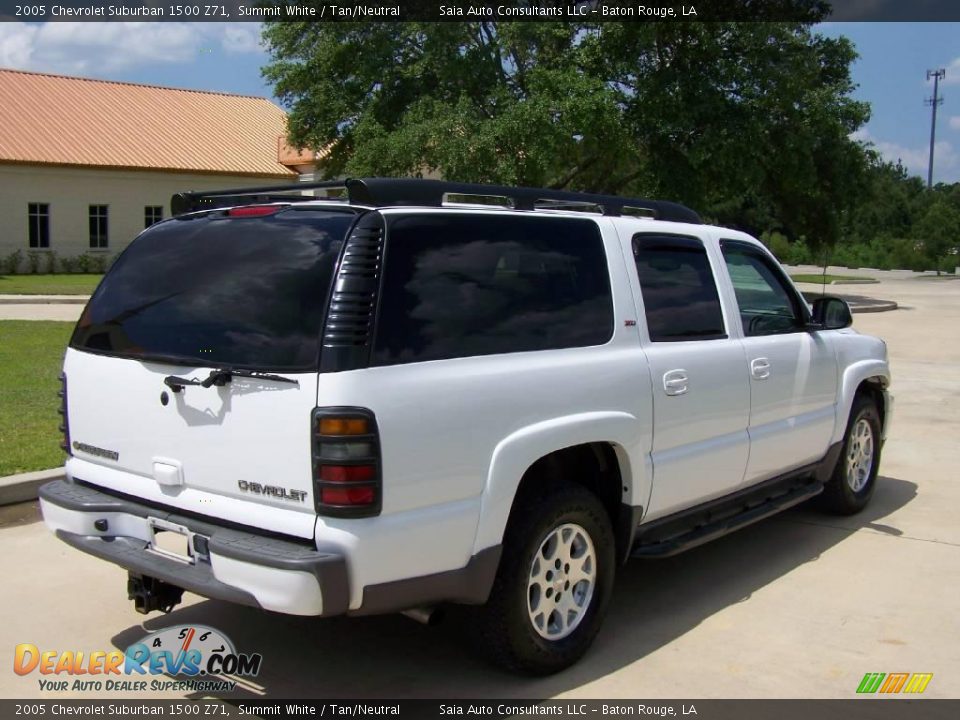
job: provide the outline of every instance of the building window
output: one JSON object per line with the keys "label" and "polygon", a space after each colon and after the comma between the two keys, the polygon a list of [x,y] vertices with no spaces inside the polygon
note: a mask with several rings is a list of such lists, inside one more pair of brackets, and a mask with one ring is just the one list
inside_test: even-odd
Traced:
{"label": "building window", "polygon": [[89,237],[91,249],[103,249],[108,247],[108,205],[89,205]]}
{"label": "building window", "polygon": [[30,249],[42,249],[49,248],[49,204],[45,203],[28,203],[29,245]]}
{"label": "building window", "polygon": [[163,219],[163,206],[145,206],[145,214],[144,227],[147,228]]}

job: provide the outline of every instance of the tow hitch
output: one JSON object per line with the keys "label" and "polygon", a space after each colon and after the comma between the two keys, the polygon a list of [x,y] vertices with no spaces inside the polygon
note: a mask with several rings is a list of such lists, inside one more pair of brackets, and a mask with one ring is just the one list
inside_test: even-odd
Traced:
{"label": "tow hitch", "polygon": [[138,613],[145,614],[157,610],[168,613],[181,602],[183,589],[149,576],[142,576],[131,573],[128,576],[128,599],[133,599],[135,609]]}

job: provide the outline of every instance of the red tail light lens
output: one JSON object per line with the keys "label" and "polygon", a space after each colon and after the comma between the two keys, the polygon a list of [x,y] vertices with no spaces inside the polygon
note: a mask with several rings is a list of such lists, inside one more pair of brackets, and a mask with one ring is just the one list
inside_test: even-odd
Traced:
{"label": "red tail light lens", "polygon": [[376,480],[376,467],[371,465],[341,466],[323,465],[320,469],[320,482],[342,483],[365,482],[370,482]]}
{"label": "red tail light lens", "polygon": [[226,211],[227,217],[254,217],[265,216],[274,214],[287,207],[286,205],[251,205],[232,208]]}
{"label": "red tail light lens", "polygon": [[381,507],[381,464],[378,428],[372,412],[362,408],[316,408],[312,417],[314,484],[315,507],[318,514],[337,517],[367,517],[379,514]]}
{"label": "red tail light lens", "polygon": [[351,506],[368,506],[375,502],[376,497],[374,488],[370,487],[323,487],[321,490],[321,502],[328,505]]}

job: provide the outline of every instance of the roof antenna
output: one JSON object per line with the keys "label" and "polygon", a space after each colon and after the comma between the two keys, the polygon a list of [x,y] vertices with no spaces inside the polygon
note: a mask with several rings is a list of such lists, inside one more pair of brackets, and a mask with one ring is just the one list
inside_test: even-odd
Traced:
{"label": "roof antenna", "polygon": [[821,297],[825,297],[825,287],[826,283],[827,269],[829,257],[829,247],[825,247],[824,250],[823,261],[822,274]]}

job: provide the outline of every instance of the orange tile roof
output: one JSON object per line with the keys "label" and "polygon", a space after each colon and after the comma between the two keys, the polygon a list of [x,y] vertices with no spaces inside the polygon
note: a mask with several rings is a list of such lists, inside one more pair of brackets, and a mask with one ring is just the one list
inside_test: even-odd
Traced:
{"label": "orange tile roof", "polygon": [[264,98],[150,86],[0,69],[0,162],[143,169],[288,178],[297,177],[295,172],[279,162],[280,148],[285,147],[286,116],[283,110]]}

